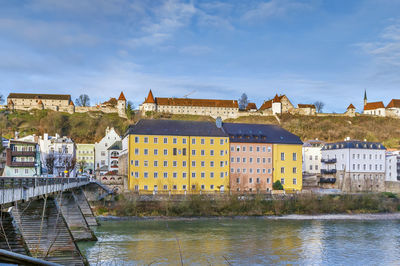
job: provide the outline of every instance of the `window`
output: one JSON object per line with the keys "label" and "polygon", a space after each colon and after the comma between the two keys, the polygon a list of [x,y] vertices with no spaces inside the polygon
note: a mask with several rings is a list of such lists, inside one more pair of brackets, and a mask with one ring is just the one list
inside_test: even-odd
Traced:
{"label": "window", "polygon": [[281,178],[281,184],[283,185],[285,181],[285,179],[283,178]]}
{"label": "window", "polygon": [[293,153],[293,161],[297,161],[297,153]]}
{"label": "window", "polygon": [[205,185],[201,185],[201,189],[204,190],[205,189]]}
{"label": "window", "polygon": [[266,162],[266,158],[262,158],[262,163],[265,164]]}
{"label": "window", "polygon": [[154,149],[154,155],[158,155],[158,149]]}
{"label": "window", "polygon": [[135,172],[134,174],[135,178],[139,178],[139,172]]}
{"label": "window", "polygon": [[293,167],[293,173],[297,173],[297,168],[295,167]]}
{"label": "window", "polygon": [[214,150],[210,150],[210,156],[214,156]]}
{"label": "window", "polygon": [[168,138],[164,137],[163,142],[165,144],[169,143],[168,142]]}
{"label": "window", "polygon": [[237,184],[240,184],[240,178],[237,178],[236,181]]}
{"label": "window", "polygon": [[201,167],[205,167],[205,161],[201,161]]}
{"label": "window", "polygon": [[214,189],[214,185],[210,185],[210,189]]}
{"label": "window", "polygon": [[196,189],[196,185],[192,185],[192,190],[195,190]]}
{"label": "window", "polygon": [[285,173],[285,168],[283,167],[281,167],[281,173]]}
{"label": "window", "polygon": [[192,138],[192,143],[193,145],[196,144],[196,139],[194,138]]}
{"label": "window", "polygon": [[270,181],[270,178],[267,178],[267,182],[269,185]]}
{"label": "window", "polygon": [[154,178],[158,178],[158,172],[154,172]]}
{"label": "window", "polygon": [[203,137],[201,140],[201,144],[204,145],[205,143],[205,139]]}
{"label": "window", "polygon": [[154,144],[157,144],[158,142],[158,138],[156,136],[153,140]]}
{"label": "window", "polygon": [[135,167],[139,167],[139,160],[135,160]]}
{"label": "window", "polygon": [[285,154],[283,151],[281,154],[281,160],[284,161],[285,159]]}
{"label": "window", "polygon": [[173,167],[177,167],[177,161],[173,161]]}
{"label": "window", "polygon": [[173,185],[173,189],[176,190],[177,190],[177,185]]}
{"label": "window", "polygon": [[168,190],[168,185],[164,185],[163,188],[164,190]]}
{"label": "window", "polygon": [[220,161],[220,167],[224,167],[224,161]]}
{"label": "window", "polygon": [[139,155],[139,149],[137,148],[135,148],[135,152],[134,150],[135,155]]}
{"label": "window", "polygon": [[196,161],[192,161],[192,167],[196,167]]}
{"label": "window", "polygon": [[272,151],[271,147],[268,147],[268,152],[271,152]]}
{"label": "window", "polygon": [[144,190],[148,190],[148,186],[146,185],[144,185]]}
{"label": "window", "polygon": [[168,161],[163,161],[163,165],[164,167],[168,167]]}
{"label": "window", "polygon": [[182,167],[186,167],[187,164],[186,161],[182,161]]}
{"label": "window", "polygon": [[201,172],[201,178],[205,178],[205,172]]}
{"label": "window", "polygon": [[240,168],[237,168],[237,171],[235,172],[240,173],[241,169],[240,171]]}
{"label": "window", "polygon": [[214,161],[210,161],[210,167],[214,167]]}
{"label": "window", "polygon": [[220,156],[223,156],[224,155],[224,151],[222,150],[220,150]]}
{"label": "window", "polygon": [[148,178],[148,172],[144,172],[144,178]]}
{"label": "window", "polygon": [[196,154],[196,150],[193,149],[192,152],[192,156],[195,156]]}
{"label": "window", "polygon": [[163,175],[164,178],[168,178],[168,173],[166,172],[164,172]]}
{"label": "window", "polygon": [[253,158],[249,158],[249,163],[253,163]]}
{"label": "window", "polygon": [[177,144],[177,138],[173,138],[173,144]]}
{"label": "window", "polygon": [[260,158],[257,158],[257,163],[260,163],[261,162]]}
{"label": "window", "polygon": [[144,143],[148,143],[148,137],[144,137]]}
{"label": "window", "polygon": [[252,184],[253,183],[253,179],[251,178],[249,178],[249,184]]}
{"label": "window", "polygon": [[213,145],[214,145],[214,139],[210,139],[210,144]]}
{"label": "window", "polygon": [[144,149],[144,155],[148,155],[148,149]]}
{"label": "window", "polygon": [[182,178],[186,178],[187,177],[187,173],[185,172],[182,173]]}
{"label": "window", "polygon": [[182,151],[182,155],[185,156],[186,156],[186,148],[183,148]]}
{"label": "window", "polygon": [[256,183],[259,184],[260,184],[260,178],[256,178]]}
{"label": "window", "polygon": [[205,156],[205,150],[201,150],[201,156]]}
{"label": "window", "polygon": [[260,152],[260,147],[258,145],[256,148],[256,152]]}
{"label": "window", "polygon": [[139,143],[139,137],[135,137],[134,139],[135,143]]}
{"label": "window", "polygon": [[173,172],[173,178],[177,178],[177,172]]}
{"label": "window", "polygon": [[154,161],[153,163],[154,167],[158,167],[158,161]]}
{"label": "window", "polygon": [[224,176],[224,172],[220,172],[220,177],[223,178]]}
{"label": "window", "polygon": [[182,143],[185,144],[187,143],[186,138],[182,138]]}
{"label": "window", "polygon": [[224,144],[224,140],[222,139],[220,139],[220,145],[223,145]]}
{"label": "window", "polygon": [[297,185],[297,179],[295,178],[293,178],[293,185]]}
{"label": "window", "polygon": [[[105,152],[103,150],[101,153],[101,156],[105,156]],[[61,151],[58,152],[61,153]]]}
{"label": "window", "polygon": [[313,170],[313,165],[310,165],[309,169],[310,167],[310,170]]}
{"label": "window", "polygon": [[176,156],[177,154],[177,148],[173,148],[173,156]]}
{"label": "window", "polygon": [[166,149],[163,150],[164,155],[168,155],[168,150]]}
{"label": "window", "polygon": [[137,191],[139,190],[139,186],[137,185],[135,185],[134,190]]}
{"label": "window", "polygon": [[214,172],[210,172],[210,178],[214,178]]}
{"label": "window", "polygon": [[264,147],[266,146],[262,147],[262,151],[265,152],[266,152],[266,147]]}
{"label": "window", "polygon": [[246,163],[246,157],[243,157],[242,160],[243,163]]}
{"label": "window", "polygon": [[192,178],[195,178],[196,177],[196,173],[194,172],[192,172]]}

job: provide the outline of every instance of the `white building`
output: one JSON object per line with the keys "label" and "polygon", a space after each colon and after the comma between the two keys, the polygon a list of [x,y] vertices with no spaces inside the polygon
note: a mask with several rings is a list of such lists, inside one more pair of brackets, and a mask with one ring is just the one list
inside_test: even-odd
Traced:
{"label": "white building", "polygon": [[395,151],[393,152],[387,152],[386,155],[386,181],[400,181],[400,156],[399,151]]}
{"label": "white building", "polygon": [[386,114],[387,116],[396,117],[400,117],[400,100],[398,99],[392,99],[388,105],[386,107]]}
{"label": "white building", "polygon": [[117,134],[114,128],[111,128],[107,127],[105,133],[105,135],[100,141],[95,143],[95,170],[101,174],[103,174],[109,171],[110,162],[110,158],[108,152],[108,148],[112,146],[116,141],[121,141],[121,137]]}
{"label": "white building", "polygon": [[[46,132],[42,137],[40,136],[38,141],[40,149],[40,156],[43,167],[44,172],[51,175],[58,176],[75,176],[76,152],[76,148],[75,144],[72,139],[65,136],[61,137],[57,134],[54,136],[49,136]],[[50,169],[49,164],[53,159],[54,165],[53,169]],[[64,172],[68,170],[68,173]]]}
{"label": "white building", "polygon": [[386,110],[384,105],[383,102],[379,101],[381,102],[374,102],[366,103],[364,106],[363,114],[376,116],[380,116],[385,117],[386,115]]}
{"label": "white building", "polygon": [[122,151],[122,141],[116,141],[108,148],[107,153],[108,151],[108,163],[109,161],[108,170],[110,172],[118,172],[118,170],[119,158]]}
{"label": "white building", "polygon": [[321,152],[322,146],[326,143],[317,139],[315,140],[311,140],[304,142],[302,150],[303,158],[303,173],[313,175],[321,173]]}
{"label": "white building", "polygon": [[322,151],[322,160],[321,171],[322,177],[320,182],[333,184],[334,187],[346,191],[384,191],[385,171],[385,154],[386,148],[380,143],[352,140],[348,138],[342,142],[324,144]]}

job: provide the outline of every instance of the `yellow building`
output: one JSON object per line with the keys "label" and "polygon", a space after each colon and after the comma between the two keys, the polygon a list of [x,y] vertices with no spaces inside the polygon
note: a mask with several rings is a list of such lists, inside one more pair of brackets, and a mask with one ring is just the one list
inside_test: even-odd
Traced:
{"label": "yellow building", "polygon": [[128,129],[129,171],[128,185],[130,190],[145,192],[166,192],[179,193],[204,191],[204,192],[227,191],[229,184],[229,138],[222,128],[211,122],[180,121],[166,120],[142,120]]}
{"label": "yellow building", "polygon": [[279,180],[282,184],[285,190],[302,190],[302,143],[299,138],[298,141],[299,143],[288,144],[282,143],[273,144],[273,165],[274,169],[273,174],[273,182]]}

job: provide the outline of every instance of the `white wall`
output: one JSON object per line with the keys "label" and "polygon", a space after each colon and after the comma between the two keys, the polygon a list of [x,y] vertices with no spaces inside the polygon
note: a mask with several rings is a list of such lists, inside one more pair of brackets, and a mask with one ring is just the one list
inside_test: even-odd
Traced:
{"label": "white wall", "polygon": [[319,174],[321,169],[321,147],[303,147],[302,151],[303,155],[303,172],[313,174]]}
{"label": "white wall", "polygon": [[391,154],[392,153],[387,153],[386,156],[386,181],[397,181],[397,155]]}
{"label": "white wall", "polygon": [[95,145],[95,169],[97,169],[103,166],[109,166],[109,160],[108,151],[107,149],[116,141],[120,141],[121,138],[112,127],[111,129],[107,128],[106,130],[106,134],[100,142],[96,142]]}

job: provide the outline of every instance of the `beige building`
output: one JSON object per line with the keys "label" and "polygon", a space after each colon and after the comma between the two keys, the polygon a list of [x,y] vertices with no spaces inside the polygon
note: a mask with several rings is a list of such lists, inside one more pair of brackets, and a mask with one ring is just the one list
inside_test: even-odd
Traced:
{"label": "beige building", "polygon": [[316,108],[314,104],[298,104],[298,108],[296,109],[296,113],[300,114],[301,115],[315,115],[316,113]]}
{"label": "beige building", "polygon": [[186,114],[195,115],[210,116],[214,118],[221,117],[222,119],[233,118],[237,118],[238,116],[239,108],[237,100],[224,100],[202,99],[174,98],[166,98],[154,97],[151,90],[150,90],[148,95],[144,102],[139,106],[139,110],[144,114],[147,112],[159,112],[175,114]]}
{"label": "beige building", "polygon": [[10,110],[22,110],[27,111],[36,109],[39,110],[49,109],[49,110],[72,113],[78,112],[81,113],[92,111],[98,111],[106,113],[118,113],[118,115],[122,117],[126,117],[126,99],[122,91],[118,99],[112,98],[108,101],[100,105],[83,107],[81,106],[75,106],[72,100],[70,95],[56,94],[40,94],[18,93],[10,93],[7,99],[7,108]]}

